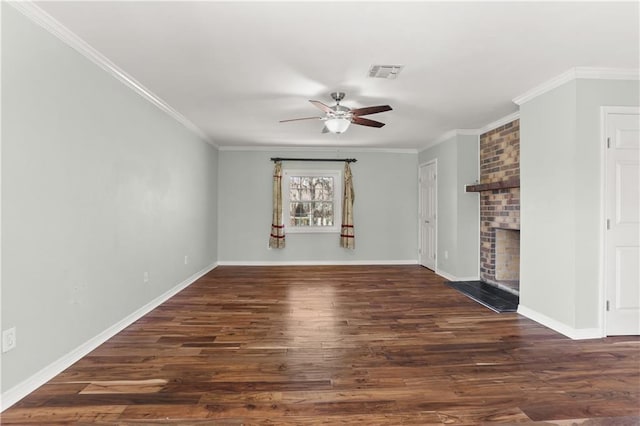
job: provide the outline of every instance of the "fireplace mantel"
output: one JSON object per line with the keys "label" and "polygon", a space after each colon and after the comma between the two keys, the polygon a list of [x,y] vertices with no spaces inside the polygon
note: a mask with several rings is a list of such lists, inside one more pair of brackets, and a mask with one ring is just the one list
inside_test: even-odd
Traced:
{"label": "fireplace mantel", "polygon": [[500,189],[519,188],[520,186],[520,181],[519,177],[517,177],[497,182],[493,182],[481,184],[471,184],[465,186],[465,192],[481,192]]}

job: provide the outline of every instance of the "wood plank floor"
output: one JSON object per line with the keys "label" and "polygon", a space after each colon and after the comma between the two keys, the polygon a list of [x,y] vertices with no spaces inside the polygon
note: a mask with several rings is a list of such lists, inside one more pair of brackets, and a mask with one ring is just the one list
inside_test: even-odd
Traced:
{"label": "wood plank floor", "polygon": [[346,266],[342,267],[219,267],[112,339],[2,414],[2,424],[198,424],[231,425],[357,424],[361,425],[518,423],[535,422],[635,425],[640,423],[640,337],[619,337],[575,342],[516,314],[496,314],[443,284],[443,279],[419,266]]}

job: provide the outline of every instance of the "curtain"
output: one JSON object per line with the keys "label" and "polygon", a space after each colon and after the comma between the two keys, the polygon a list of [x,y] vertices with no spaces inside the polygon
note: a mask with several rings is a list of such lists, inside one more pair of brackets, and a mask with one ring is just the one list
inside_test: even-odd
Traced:
{"label": "curtain", "polygon": [[345,248],[354,249],[355,247],[355,242],[353,216],[353,204],[355,197],[353,187],[351,170],[348,162],[345,162],[343,189],[342,212],[342,222],[340,240],[340,246]]}
{"label": "curtain", "polygon": [[270,248],[285,248],[285,240],[284,225],[282,217],[282,167],[281,162],[275,162],[273,177],[273,189],[272,191],[273,201],[272,222],[269,243]]}

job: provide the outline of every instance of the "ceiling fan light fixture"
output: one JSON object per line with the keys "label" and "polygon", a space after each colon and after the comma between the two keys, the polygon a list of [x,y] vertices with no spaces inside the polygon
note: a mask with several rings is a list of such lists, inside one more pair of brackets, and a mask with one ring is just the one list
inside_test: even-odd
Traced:
{"label": "ceiling fan light fixture", "polygon": [[348,118],[337,118],[330,118],[325,121],[325,125],[328,130],[332,133],[339,134],[345,132],[348,128],[351,122]]}

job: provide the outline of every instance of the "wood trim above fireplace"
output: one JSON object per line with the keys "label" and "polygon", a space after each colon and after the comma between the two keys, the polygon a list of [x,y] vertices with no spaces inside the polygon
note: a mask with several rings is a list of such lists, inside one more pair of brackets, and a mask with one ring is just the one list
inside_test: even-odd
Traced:
{"label": "wood trim above fireplace", "polygon": [[481,184],[473,184],[465,186],[465,192],[481,192],[499,189],[518,188],[520,187],[520,181],[519,177],[517,177],[497,182],[493,182]]}

